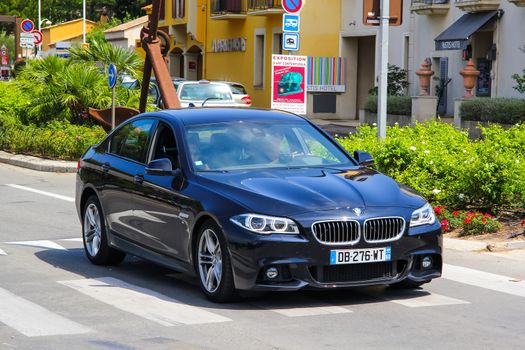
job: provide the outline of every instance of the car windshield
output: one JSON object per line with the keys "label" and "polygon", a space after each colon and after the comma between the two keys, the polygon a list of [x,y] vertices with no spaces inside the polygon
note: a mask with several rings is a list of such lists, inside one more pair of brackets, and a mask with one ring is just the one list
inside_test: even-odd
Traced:
{"label": "car windshield", "polygon": [[193,84],[185,84],[181,87],[180,98],[182,100],[198,101],[202,101],[207,99],[222,100],[227,100],[232,101],[232,96],[230,90],[228,86],[224,84],[214,84],[197,83]]}
{"label": "car windshield", "polygon": [[189,146],[190,158],[195,170],[200,172],[211,171],[229,171],[265,168],[286,168],[350,164],[355,165],[353,161],[330,140],[308,123],[304,122],[288,122],[270,120],[262,122],[252,122],[240,121],[186,126],[186,139]]}

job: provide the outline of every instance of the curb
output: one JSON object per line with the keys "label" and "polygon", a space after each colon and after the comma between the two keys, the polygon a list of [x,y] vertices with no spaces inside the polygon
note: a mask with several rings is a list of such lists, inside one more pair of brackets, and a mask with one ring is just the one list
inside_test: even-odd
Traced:
{"label": "curb", "polygon": [[455,250],[467,252],[480,251],[490,251],[496,248],[510,250],[525,249],[525,241],[502,242],[486,241],[468,240],[464,240],[444,237],[443,240],[445,248]]}
{"label": "curb", "polygon": [[0,163],[4,163],[16,166],[30,169],[45,172],[68,173],[75,173],[77,170],[77,162],[72,161],[54,160],[45,159],[37,157],[25,155],[15,154],[7,153],[9,152],[0,151]]}

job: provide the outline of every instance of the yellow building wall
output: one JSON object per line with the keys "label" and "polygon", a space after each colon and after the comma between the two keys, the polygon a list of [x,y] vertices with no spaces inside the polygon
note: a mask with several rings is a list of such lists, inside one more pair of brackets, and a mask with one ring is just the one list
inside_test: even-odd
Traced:
{"label": "yellow building wall", "polygon": [[[42,47],[42,51],[46,51],[49,50],[49,45],[61,41],[66,41],[74,37],[82,36],[83,32],[83,23],[81,19],[76,20],[55,25],[48,27],[42,28],[43,38]],[[97,25],[96,23],[88,20],[86,22],[86,33],[90,33]]]}
{"label": "yellow building wall", "polygon": [[[245,19],[236,19],[218,20],[210,18],[211,7],[208,3],[208,9],[204,63],[204,78],[211,80],[223,80],[239,82],[245,86],[252,99],[253,107],[269,108],[271,104],[271,59],[273,44],[273,29],[282,30],[282,14],[274,14],[261,16],[247,15]],[[340,0],[312,0],[306,2],[301,12],[300,35],[300,50],[295,54],[309,56],[318,56],[337,57],[339,53],[340,11]],[[265,46],[264,87],[254,87],[254,53],[255,35],[256,29],[265,29]],[[246,38],[246,52],[213,52],[213,39]]]}

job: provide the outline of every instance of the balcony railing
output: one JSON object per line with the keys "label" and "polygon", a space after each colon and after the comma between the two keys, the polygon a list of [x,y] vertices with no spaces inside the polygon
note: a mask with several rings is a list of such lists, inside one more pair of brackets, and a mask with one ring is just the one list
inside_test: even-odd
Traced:
{"label": "balcony railing", "polygon": [[516,5],[517,6],[521,7],[525,7],[525,0],[507,0],[510,2]]}
{"label": "balcony railing", "polygon": [[280,14],[284,13],[282,6],[282,0],[248,0],[248,14],[253,15],[263,15],[276,14]]}
{"label": "balcony railing", "polygon": [[411,11],[416,13],[420,15],[442,15],[447,13],[450,7],[449,0],[412,0],[411,7]]}
{"label": "balcony railing", "polygon": [[468,12],[474,12],[487,11],[498,10],[501,0],[455,0],[455,5],[462,10]]}
{"label": "balcony railing", "polygon": [[212,0],[211,5],[211,18],[216,19],[241,19],[246,18],[246,0]]}

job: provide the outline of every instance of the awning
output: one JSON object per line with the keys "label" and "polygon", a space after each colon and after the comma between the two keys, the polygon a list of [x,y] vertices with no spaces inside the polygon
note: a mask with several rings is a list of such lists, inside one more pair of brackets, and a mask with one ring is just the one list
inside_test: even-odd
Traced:
{"label": "awning", "polygon": [[491,11],[485,12],[468,13],[464,15],[438,36],[435,39],[436,50],[459,50],[466,49],[469,37],[497,15],[498,11]]}

